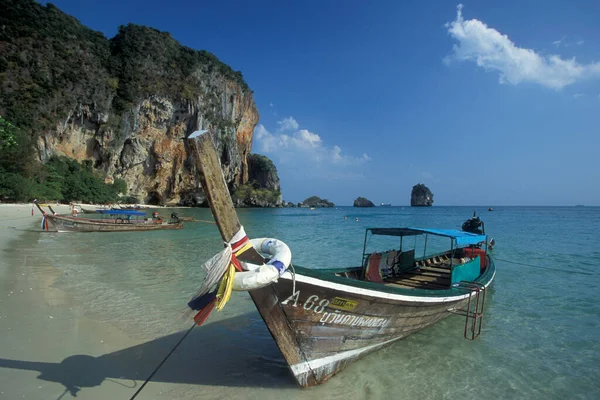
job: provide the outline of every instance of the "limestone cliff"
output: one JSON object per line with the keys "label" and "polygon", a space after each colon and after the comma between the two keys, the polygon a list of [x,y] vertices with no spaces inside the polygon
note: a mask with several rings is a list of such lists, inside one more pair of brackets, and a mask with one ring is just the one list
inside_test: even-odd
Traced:
{"label": "limestone cliff", "polygon": [[411,194],[411,206],[433,206],[433,194],[429,188],[423,184],[418,184],[413,186]]}
{"label": "limestone cliff", "polygon": [[79,161],[90,160],[97,171],[106,175],[108,180],[122,177],[126,182],[129,195],[151,204],[198,204],[204,201],[185,139],[192,132],[198,129],[209,129],[213,135],[226,179],[232,189],[249,181],[248,157],[251,152],[253,130],[260,118],[250,90],[240,74],[206,51],[198,51],[182,46],[167,33],[132,24],[120,27],[118,34],[109,40],[99,33],[88,29],[50,4],[43,6],[32,0],[5,0],[6,21],[0,34],[0,114],[29,131],[35,137],[38,159],[43,162],[53,155],[64,155]]}
{"label": "limestone cliff", "polygon": [[213,133],[217,150],[220,155],[226,181],[233,186],[245,183],[248,179],[247,157],[251,150],[253,128],[258,120],[258,114],[250,93],[234,92],[235,87],[224,82],[225,86],[231,86],[230,90],[222,91],[221,96],[233,97],[233,101],[225,101],[218,114],[232,125],[222,129],[206,116],[202,100],[185,102],[168,97],[151,96],[135,104],[130,112],[120,118],[124,120],[120,129],[116,131],[100,122],[95,122],[94,111],[85,106],[70,115],[65,124],[45,132],[37,140],[41,160],[46,160],[52,154],[65,155],[79,161],[92,159],[94,167],[103,171],[110,177],[124,179],[128,186],[128,195],[139,198],[142,202],[153,204],[177,203],[190,205],[204,202],[195,174],[195,168],[190,158],[185,138],[196,129],[210,129]]}

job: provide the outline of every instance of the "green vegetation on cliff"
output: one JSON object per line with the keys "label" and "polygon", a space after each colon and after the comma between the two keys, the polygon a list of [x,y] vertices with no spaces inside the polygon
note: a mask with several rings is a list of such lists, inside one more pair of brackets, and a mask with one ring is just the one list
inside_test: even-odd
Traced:
{"label": "green vegetation on cliff", "polygon": [[233,191],[232,196],[233,201],[237,204],[241,204],[252,207],[271,207],[278,203],[281,195],[280,191],[257,187],[251,184],[246,184],[238,187]]}
{"label": "green vegetation on cliff", "polygon": [[[113,105],[117,111],[125,111],[142,98],[152,95],[179,97],[188,100],[193,100],[201,95],[202,85],[198,84],[198,73],[208,74],[217,72],[226,78],[241,85],[245,90],[249,90],[243,79],[241,72],[232,70],[229,66],[219,61],[217,57],[206,51],[198,51],[182,46],[167,32],[162,32],[152,28],[131,24],[120,26],[116,36],[110,40],[111,55],[110,60],[111,84],[117,88],[117,95],[113,100]],[[152,61],[147,61],[150,55]]]}
{"label": "green vegetation on cliff", "polygon": [[[167,33],[150,28],[131,24],[120,27],[116,36],[108,41],[102,33],[91,30],[49,3],[45,7],[34,0],[2,0],[2,10],[0,36],[0,114],[30,133],[38,134],[56,127],[57,120],[64,122],[75,111],[88,112],[91,107],[99,117],[112,111],[120,115],[128,111],[133,104],[150,95],[160,95],[190,100],[195,98],[202,87],[201,74],[216,73],[248,90],[241,73],[233,70],[208,51],[198,51],[182,46]],[[113,119],[113,125],[118,124],[119,118]],[[89,110],[78,110],[86,105]]]}
{"label": "green vegetation on cliff", "polygon": [[58,120],[63,122],[71,110],[79,104],[96,104],[100,107],[111,91],[107,69],[110,52],[108,40],[100,33],[91,30],[82,25],[74,18],[67,15],[51,4],[44,7],[33,0],[2,0],[2,28],[0,34],[0,113],[20,127],[33,133],[52,128]]}
{"label": "green vegetation on cliff", "polygon": [[33,154],[31,150],[31,140],[29,136],[1,117],[0,118],[0,200],[27,202],[35,198],[42,200],[60,200],[64,202],[74,201],[96,203],[111,203],[116,201],[121,193],[126,192],[127,188],[125,182],[117,178],[113,184],[105,184],[104,179],[95,172],[92,168],[91,162],[80,164],[76,161],[63,157],[52,157],[45,165],[33,162]]}

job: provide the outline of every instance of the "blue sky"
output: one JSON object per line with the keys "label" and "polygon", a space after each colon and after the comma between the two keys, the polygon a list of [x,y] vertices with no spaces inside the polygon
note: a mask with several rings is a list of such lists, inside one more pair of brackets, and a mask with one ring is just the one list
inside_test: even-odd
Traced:
{"label": "blue sky", "polygon": [[111,38],[121,24],[132,22],[170,32],[175,39],[189,47],[208,50],[242,73],[253,91],[261,117],[254,136],[253,151],[273,158],[279,172],[284,199],[296,202],[315,194],[341,205],[351,205],[356,196],[364,196],[376,203],[408,204],[412,185],[423,182],[432,189],[436,205],[600,205],[600,1],[510,1],[494,2],[410,1],[220,1],[124,1],[54,0],[53,4]]}

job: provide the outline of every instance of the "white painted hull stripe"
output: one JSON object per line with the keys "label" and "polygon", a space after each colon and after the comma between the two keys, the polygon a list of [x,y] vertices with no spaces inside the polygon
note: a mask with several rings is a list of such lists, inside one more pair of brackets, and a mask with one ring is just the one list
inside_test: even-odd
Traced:
{"label": "white painted hull stripe", "polygon": [[304,374],[311,370],[315,370],[344,359],[354,357],[359,355],[362,353],[387,344],[400,339],[400,337],[390,340],[361,348],[342,352],[329,356],[304,362],[290,366],[291,370],[296,376]]}
{"label": "white painted hull stripe", "polygon": [[[471,293],[445,297],[421,296],[411,296],[392,293],[383,292],[375,290],[362,288],[323,280],[298,274],[295,274],[296,281],[349,293],[385,299],[412,302],[437,303],[441,303],[457,301],[468,297]],[[292,280],[292,274],[288,271],[280,277],[284,279]],[[487,287],[493,280],[495,276],[495,270],[494,274],[485,286]]]}

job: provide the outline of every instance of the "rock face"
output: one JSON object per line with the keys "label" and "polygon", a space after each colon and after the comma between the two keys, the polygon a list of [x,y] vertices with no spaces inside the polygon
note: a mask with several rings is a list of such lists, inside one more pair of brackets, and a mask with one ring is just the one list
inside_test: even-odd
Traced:
{"label": "rock face", "polygon": [[413,186],[411,194],[411,206],[432,206],[434,201],[433,200],[433,194],[428,187],[423,184],[418,184]]}
{"label": "rock face", "polygon": [[280,181],[278,176],[276,167],[272,161],[268,157],[257,154],[250,154],[247,159],[249,172],[247,180],[250,183],[255,183],[258,187],[276,191],[280,191]]}
{"label": "rock face", "polygon": [[280,207],[285,206],[282,198],[279,179],[276,167],[270,159],[264,156],[256,154],[250,154],[247,159],[248,161],[248,181],[233,190],[233,199],[235,207]]}
{"label": "rock face", "polygon": [[326,199],[321,199],[320,197],[316,196],[311,196],[303,201],[303,202],[298,203],[298,207],[335,207],[334,203],[331,202]]}
{"label": "rock face", "polygon": [[373,203],[369,200],[363,197],[358,197],[358,198],[354,200],[353,206],[356,207],[375,207],[374,203]]}
{"label": "rock face", "polygon": [[198,51],[182,46],[167,33],[150,28],[130,24],[122,27],[114,38],[108,40],[100,33],[92,31],[51,4],[43,6],[32,0],[4,0],[5,17],[0,35],[0,114],[31,133],[35,140],[38,159],[44,162],[54,155],[62,155],[81,161],[91,161],[95,169],[109,179],[121,178],[127,182],[127,195],[136,197],[148,204],[176,204],[193,205],[205,203],[185,138],[194,130],[209,129],[213,137],[230,190],[248,183],[251,176],[274,190],[280,191],[276,169],[265,171],[258,169],[267,162],[250,163],[253,131],[259,118],[253,95],[241,75],[206,51]]}

